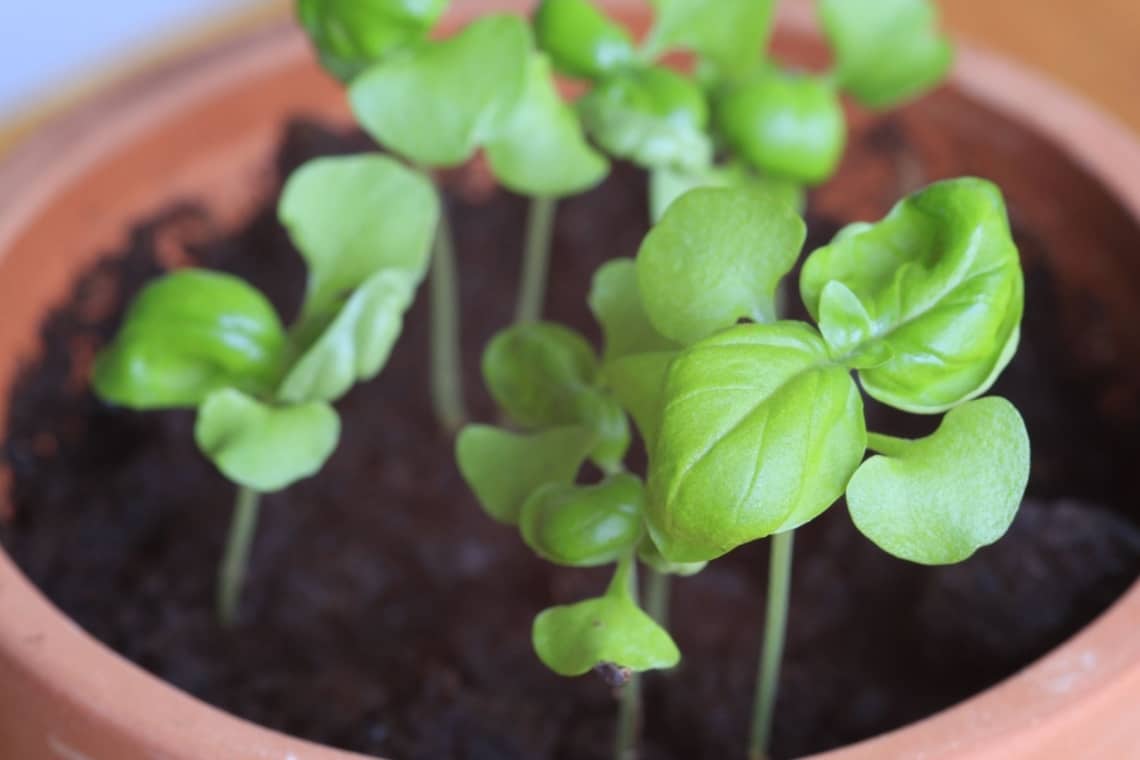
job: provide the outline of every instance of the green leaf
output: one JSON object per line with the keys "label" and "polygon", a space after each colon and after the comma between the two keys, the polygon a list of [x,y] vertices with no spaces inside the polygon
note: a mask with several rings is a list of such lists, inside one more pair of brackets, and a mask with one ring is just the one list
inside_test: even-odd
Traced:
{"label": "green leaf", "polygon": [[595,442],[594,434],[582,426],[572,426],[556,428],[538,433],[521,435],[483,425],[469,425],[460,432],[456,442],[456,457],[460,471],[482,507],[494,519],[505,524],[516,524],[526,501],[538,488],[548,483],[565,484],[572,483]]}
{"label": "green leaf", "polygon": [[550,608],[538,615],[533,626],[532,639],[535,650],[542,662],[555,672],[564,676],[581,676],[600,664],[610,664],[636,671],[673,667],[680,661],[680,653],[668,633],[639,608],[630,595],[630,569],[628,560],[621,563],[608,590],[604,596],[569,605]]}
{"label": "green leaf", "polygon": [[662,220],[649,232],[637,256],[637,272],[644,308],[657,331],[687,346],[746,317],[762,322],[774,319],[774,297],[779,281],[793,266],[807,233],[804,222],[783,200],[773,194],[743,189],[701,188],[687,193],[672,204]]}
{"label": "green leaf", "polygon": [[604,79],[577,103],[579,112],[589,134],[613,156],[630,160],[646,168],[674,167],[693,171],[710,164],[713,146],[706,132],[709,120],[708,106],[703,94],[695,84],[676,73],[664,68],[628,70]]}
{"label": "green leaf", "polygon": [[295,405],[273,406],[261,403],[233,388],[213,392],[200,407],[195,427],[195,439],[202,452],[233,482],[260,492],[277,491],[318,472],[335,449],[340,435],[340,420],[329,404],[318,402]]}
{"label": "green leaf", "polygon": [[809,311],[831,325],[850,305],[829,303],[843,292],[826,286],[836,280],[857,298],[872,325],[849,323],[841,344],[851,354],[850,366],[858,366],[867,352],[886,360],[860,373],[864,387],[872,397],[898,408],[919,413],[937,413],[985,392],[1011,359],[1017,345],[1024,300],[1024,286],[1017,248],[1012,240],[1000,191],[988,181],[969,178],[939,182],[903,200],[880,223],[852,225],[806,260],[801,277],[801,292]]}
{"label": "green leaf", "polygon": [[433,168],[457,166],[467,161],[484,141],[496,134],[523,90],[532,46],[526,22],[513,15],[497,14],[484,16],[447,41],[428,43],[408,56],[396,58],[374,66],[355,79],[349,90],[350,101],[358,122],[378,143],[417,164]]}
{"label": "green leaf", "polygon": [[448,6],[448,0],[297,0],[298,17],[318,52],[323,65],[336,77],[347,82],[371,64],[377,62],[407,46],[423,39]]}
{"label": "green leaf", "polygon": [[839,84],[867,107],[886,108],[917,96],[936,85],[948,72],[953,60],[953,50],[949,41],[937,30],[937,6],[930,0],[818,0],[819,17],[835,54],[837,76]]}
{"label": "green leaf", "polygon": [[671,562],[663,557],[653,540],[651,536],[647,534],[642,539],[638,547],[637,557],[640,561],[658,573],[688,577],[699,573],[707,566],[708,562],[691,562],[685,563]]}
{"label": "green leaf", "polygon": [[302,314],[303,332],[311,332],[313,322],[326,323],[341,306],[345,298],[383,268],[407,271],[415,284],[423,277],[428,264],[430,247],[439,216],[439,202],[430,181],[420,173],[407,168],[387,156],[371,155],[316,159],[305,164],[290,176],[279,204],[278,216],[309,267],[309,280]]}
{"label": "green leaf", "polygon": [[382,270],[369,279],[356,290],[324,331],[294,364],[282,382],[277,394],[281,400],[291,402],[316,401],[334,401],[348,391],[355,382],[375,378],[386,363],[402,329],[404,313],[413,300],[414,283],[406,272],[399,270]]}
{"label": "green leaf", "polygon": [[650,352],[676,350],[681,346],[659,334],[650,323],[642,305],[638,286],[636,265],[634,259],[622,258],[609,261],[598,269],[594,276],[589,297],[589,307],[602,328],[604,340],[603,365],[625,356]]}
{"label": "green leaf", "polygon": [[260,292],[233,275],[188,268],[162,276],[145,287],[133,301],[113,342],[97,356],[92,383],[96,392],[108,401],[139,410],[196,406],[217,389],[233,386],[255,394],[271,390],[284,366],[287,339],[275,310]]}
{"label": "green leaf", "polygon": [[592,567],[613,562],[633,548],[643,534],[644,491],[640,479],[628,474],[618,474],[592,486],[576,486],[565,483],[548,483],[532,494],[523,507],[519,524],[524,542],[542,558],[559,565],[578,567]]}
{"label": "green leaf", "polygon": [[587,0],[541,0],[535,14],[534,25],[538,46],[550,56],[559,71],[574,77],[596,79],[636,63],[636,54],[632,40],[624,28],[610,20]]}
{"label": "green leaf", "polygon": [[525,428],[540,428],[555,425],[578,424],[581,420],[579,398],[585,393],[593,392],[598,370],[596,357],[590,344],[577,333],[554,323],[522,323],[499,332],[488,345],[484,353],[482,367],[487,388],[498,405],[507,412],[514,421]]}
{"label": "green leaf", "polygon": [[666,378],[671,363],[677,355],[677,351],[659,351],[648,353],[623,356],[605,365],[603,372],[603,384],[614,393],[622,406],[633,418],[648,451],[653,452],[659,428]]}
{"label": "green leaf", "polygon": [[757,64],[766,47],[774,16],[776,0],[717,0],[713,10],[707,0],[651,0],[656,12],[656,20],[645,47],[653,53],[676,48],[688,49],[715,64],[722,73],[730,77],[741,75]]}
{"label": "green leaf", "polygon": [[519,100],[499,131],[486,145],[486,155],[493,172],[503,185],[516,192],[537,197],[557,197],[579,193],[599,183],[609,171],[609,161],[588,144],[575,111],[562,100],[551,77],[549,62],[543,55],[534,55],[528,68],[527,83]]}
{"label": "green leaf", "polygon": [[707,561],[747,542],[799,527],[829,507],[842,493],[864,454],[866,437],[861,396],[848,371],[830,361],[823,339],[807,325],[796,322],[736,326],[689,348],[675,359],[668,373],[660,432],[650,458],[648,515],[654,541],[667,559],[678,562]]}
{"label": "green leaf", "polygon": [[969,402],[948,412],[935,434],[915,442],[871,435],[871,446],[887,455],[871,457],[858,469],[847,489],[849,511],[858,529],[889,554],[915,562],[933,565],[960,562],[1004,535],[1014,518],[1028,480],[1030,460],[1029,439],[1019,413],[1007,400],[995,396]]}
{"label": "green leaf", "polygon": [[734,152],[768,175],[808,184],[817,184],[831,177],[839,164],[846,141],[846,118],[837,92],[826,80],[811,75],[787,73],[773,70],[755,77],[751,81],[729,89],[716,100],[716,122],[718,129]]}
{"label": "green leaf", "polygon": [[675,200],[691,190],[704,187],[723,188],[740,187],[751,188],[778,198],[801,214],[806,206],[806,199],[802,185],[795,182],[770,176],[761,176],[737,162],[720,166],[711,166],[692,172],[685,172],[667,168],[657,169],[650,173],[650,207],[652,220],[658,223]]}
{"label": "green leaf", "polygon": [[576,398],[577,418],[580,422],[594,433],[596,443],[590,454],[592,460],[605,472],[612,473],[620,470],[631,441],[631,434],[627,415],[616,398],[598,389],[591,389]]}

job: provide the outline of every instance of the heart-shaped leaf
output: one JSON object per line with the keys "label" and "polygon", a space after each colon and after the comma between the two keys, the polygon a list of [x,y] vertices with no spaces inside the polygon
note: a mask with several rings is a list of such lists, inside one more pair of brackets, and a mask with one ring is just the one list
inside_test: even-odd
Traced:
{"label": "heart-shaped leaf", "polygon": [[628,474],[617,474],[594,486],[576,486],[565,483],[550,483],[541,487],[530,496],[523,508],[519,525],[524,540],[538,555],[555,564],[577,567],[592,567],[613,562],[635,546],[643,532],[644,491],[640,479]]}
{"label": "heart-shaped leaf", "polygon": [[548,483],[567,484],[573,481],[595,442],[595,436],[582,426],[559,427],[537,433],[521,435],[483,425],[469,425],[461,431],[456,442],[456,456],[460,471],[482,507],[493,519],[506,524],[516,524],[526,501],[537,489]]}
{"label": "heart-shaped leaf", "polygon": [[256,394],[270,390],[282,371],[286,353],[286,336],[276,312],[262,294],[235,276],[203,270],[187,269],[162,276],[144,288],[129,307],[120,330],[112,343],[97,357],[93,377],[94,390],[106,400],[139,410],[196,406],[214,391],[233,386]]}
{"label": "heart-shaped leaf", "polygon": [[322,328],[352,292],[383,268],[404,270],[417,285],[426,271],[432,239],[439,217],[439,202],[430,181],[421,173],[408,169],[389,157],[374,154],[346,157],[311,160],[290,176],[278,207],[278,216],[309,267],[309,277],[300,332],[312,332],[314,321]]}
{"label": "heart-shaped leaf", "polygon": [[330,405],[320,402],[280,406],[265,405],[233,388],[213,392],[200,407],[195,427],[195,439],[200,449],[230,481],[260,492],[273,492],[287,487],[297,481],[317,473],[336,447],[340,432],[339,418]]}
{"label": "heart-shaped leaf", "polygon": [[705,0],[651,0],[655,10],[656,20],[646,44],[647,49],[654,52],[678,48],[690,50],[716,65],[725,76],[734,77],[745,73],[758,63],[766,47],[774,16],[775,0],[717,0],[714,8]]}
{"label": "heart-shaped leaf", "polygon": [[433,168],[458,166],[471,158],[477,148],[498,131],[523,90],[532,48],[529,31],[523,19],[507,14],[485,15],[448,40],[426,44],[407,56],[394,58],[370,68],[353,81],[348,94],[358,122],[378,143],[417,164]]}
{"label": "heart-shaped leaf", "polygon": [[845,368],[832,363],[822,338],[802,322],[736,326],[688,348],[672,362],[666,385],[660,432],[650,458],[648,513],[653,539],[667,560],[686,562],[710,560],[746,542],[798,527],[820,514],[842,494],[865,451],[866,436],[860,392]]}
{"label": "heart-shaped leaf", "polygon": [[534,16],[534,27],[539,47],[549,55],[560,72],[579,78],[596,79],[636,63],[636,53],[632,40],[626,30],[606,17],[588,0],[541,0]]}
{"label": "heart-shaped leaf", "polygon": [[568,676],[583,675],[599,665],[610,664],[636,671],[674,667],[679,662],[680,653],[668,633],[639,608],[630,595],[630,563],[627,559],[619,565],[609,589],[604,596],[569,605],[550,608],[538,615],[533,624],[532,641],[536,652],[544,664],[559,675]]}
{"label": "heart-shaped leaf", "polygon": [[375,378],[386,363],[402,329],[403,317],[413,298],[415,283],[404,270],[382,270],[370,278],[354,292],[329,325],[292,366],[278,390],[278,398],[291,402],[316,401],[334,401],[348,391],[354,383]]}
{"label": "heart-shaped leaf", "polygon": [[[901,409],[919,413],[940,412],[986,391],[1010,360],[1017,346],[1024,299],[1024,286],[1017,248],[1012,239],[1000,190],[985,180],[969,178],[938,182],[899,203],[884,220],[874,225],[854,224],[806,260],[801,277],[801,293],[810,312],[834,327],[837,314],[851,311],[851,304],[822,303],[854,294],[870,320],[870,326],[857,320],[847,323],[841,347],[851,355],[850,366],[859,366],[868,354],[886,360],[860,372],[863,385],[872,397]],[[843,284],[844,289],[827,288],[833,280]],[[827,335],[838,335],[829,326]]]}
{"label": "heart-shaped leaf", "polygon": [[885,108],[914,97],[937,84],[947,73],[953,61],[953,51],[949,41],[937,31],[937,7],[931,0],[818,0],[819,16],[834,52],[839,83],[865,105],[874,108]]}
{"label": "heart-shaped leaf", "polygon": [[578,193],[591,188],[603,179],[609,170],[609,161],[588,144],[575,111],[562,100],[551,77],[550,66],[545,56],[535,55],[530,61],[526,84],[521,97],[494,137],[486,143],[486,154],[493,173],[505,187],[526,195],[551,198]]}
{"label": "heart-shaped leaf", "polygon": [[675,201],[646,238],[637,257],[637,274],[644,308],[653,326],[663,335],[687,346],[746,317],[765,322],[774,319],[774,295],[780,279],[793,267],[807,233],[803,220],[779,197],[753,189],[703,188],[691,191]]}
{"label": "heart-shaped leaf", "polygon": [[759,175],[738,162],[719,166],[710,166],[690,173],[666,168],[654,170],[650,176],[650,209],[653,222],[658,222],[675,200],[691,190],[704,187],[732,187],[753,188],[757,191],[773,195],[801,214],[807,202],[803,188],[799,183],[775,177]]}
{"label": "heart-shaped leaf", "polygon": [[637,278],[636,265],[634,259],[622,258],[609,261],[598,269],[594,276],[589,297],[589,307],[602,328],[604,339],[603,364],[628,355],[660,351],[675,351],[681,346],[664,337],[653,328],[643,308]]}
{"label": "heart-shaped leaf", "polygon": [[857,471],[847,489],[848,507],[858,530],[888,553],[914,562],[933,565],[959,562],[1003,536],[1014,519],[1028,479],[1030,459],[1029,439],[1018,411],[1005,398],[989,397],[967,403],[948,412],[937,431],[927,438],[910,441],[871,435],[870,445],[886,455],[869,458]]}

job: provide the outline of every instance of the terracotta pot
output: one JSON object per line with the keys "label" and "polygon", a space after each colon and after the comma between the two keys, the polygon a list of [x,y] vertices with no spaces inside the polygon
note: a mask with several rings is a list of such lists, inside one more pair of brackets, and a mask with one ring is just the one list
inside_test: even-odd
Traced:
{"label": "terracotta pot", "polygon": [[[130,223],[182,197],[203,198],[217,218],[235,224],[269,192],[267,166],[285,117],[300,112],[342,121],[348,118],[340,89],[318,71],[299,32],[282,24],[222,45],[104,95],[40,132],[0,166],[0,300],[6,311],[0,326],[0,398],[7,398],[21,362],[37,351],[37,327],[45,311],[65,298],[73,278],[102,252],[120,243]],[[164,684],[91,639],[45,600],[0,552],[0,756],[15,760],[250,759],[335,760],[360,756],[315,746],[233,718]],[[1010,680],[956,707],[905,729],[822,756],[830,760],[1072,758],[1126,758],[1140,752],[1140,588],[1137,584],[1113,608],[1068,643]],[[1115,125],[1066,93],[990,55],[963,50],[953,82],[959,94],[1050,139],[1070,161],[1095,177],[1140,226],[1140,146]],[[1096,249],[1074,251],[1064,276],[1099,278],[1122,330],[1136,330],[1124,316],[1140,296],[1136,278],[1113,278],[1120,263],[1099,260]],[[450,20],[457,24],[491,7],[521,10],[528,2],[465,0]],[[633,22],[644,10],[641,2],[614,0],[612,6]],[[785,29],[803,29],[806,18],[794,12],[785,20]],[[947,129],[961,128],[948,118]]]}

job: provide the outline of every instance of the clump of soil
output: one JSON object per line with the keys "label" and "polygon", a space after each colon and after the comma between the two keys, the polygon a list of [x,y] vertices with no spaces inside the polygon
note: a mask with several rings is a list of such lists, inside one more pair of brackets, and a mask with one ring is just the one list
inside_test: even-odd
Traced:
{"label": "clump of soil", "polygon": [[[609,758],[615,711],[614,693],[597,677],[563,680],[545,670],[531,651],[528,628],[538,610],[598,592],[606,573],[555,569],[532,556],[514,533],[483,516],[455,470],[450,442],[437,433],[426,392],[427,310],[422,295],[384,374],[343,399],[344,439],[321,476],[266,498],[238,628],[222,632],[213,619],[214,574],[231,513],[233,490],[194,449],[191,413],[137,414],[103,405],[80,382],[90,351],[111,337],[129,297],[159,272],[171,245],[199,265],[239,273],[267,292],[286,317],[296,312],[303,288],[303,267],[274,218],[272,197],[244,229],[228,235],[213,228],[209,213],[191,204],[140,222],[126,250],[114,251],[76,283],[73,297],[43,323],[43,355],[27,367],[10,401],[11,425],[5,448],[15,518],[2,530],[5,548],[57,605],[95,636],[164,680],[242,717],[330,745],[406,760],[587,760]],[[1026,267],[1028,292],[1022,348],[997,388],[1024,412],[1034,446],[1030,492],[1008,537],[959,566],[929,569],[894,560],[857,535],[841,503],[799,533],[787,658],[776,720],[775,753],[779,758],[823,750],[898,727],[954,703],[1018,670],[1075,632],[1122,594],[1140,569],[1135,468],[1140,374],[1133,363],[1140,341],[1121,329],[1115,302],[1104,300],[1065,264],[1077,244],[1085,257],[1133,255],[1140,232],[1104,191],[1051,147],[949,92],[922,106],[857,130],[841,176],[811,206],[812,243],[824,243],[843,221],[880,215],[909,182],[968,172],[985,173],[1006,185]],[[679,671],[646,679],[645,759],[739,758],[745,742],[765,584],[766,548],[762,543],[736,551],[697,576],[675,582],[672,627],[685,658]],[[453,196],[450,205],[460,255],[466,378],[476,418],[495,418],[477,373],[481,346],[511,319],[525,209],[524,200],[498,191],[474,204]],[[645,180],[637,171],[621,166],[601,188],[561,204],[547,316],[598,337],[584,302],[591,275],[606,258],[633,255],[646,229]],[[364,140],[300,121],[290,127],[279,156],[280,176],[309,156],[365,149]],[[934,420],[906,418],[872,404],[872,426],[890,432],[929,431]],[[985,135],[946,127],[948,118],[975,118],[991,126]],[[1074,208],[1058,217],[1051,182],[1063,182]],[[1028,170],[1000,138],[1003,128],[1034,158]],[[1140,293],[1135,269],[1114,275]]]}

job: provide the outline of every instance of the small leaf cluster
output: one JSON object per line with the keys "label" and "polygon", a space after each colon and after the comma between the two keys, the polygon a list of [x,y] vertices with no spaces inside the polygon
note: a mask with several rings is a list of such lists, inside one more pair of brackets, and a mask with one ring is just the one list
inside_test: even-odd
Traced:
{"label": "small leaf cluster", "polygon": [[384,148],[423,168],[448,168],[462,165],[482,151],[494,176],[508,189],[535,197],[558,197],[577,193],[596,185],[609,173],[609,161],[588,143],[574,110],[564,103],[556,86],[547,57],[536,49],[526,20],[510,14],[486,14],[449,39],[433,40],[428,35],[446,7],[447,0],[301,0],[298,13],[326,67],[349,84],[349,100],[359,125]]}
{"label": "small leaf cluster", "polygon": [[337,446],[341,421],[331,405],[357,382],[375,377],[386,363],[416,289],[426,272],[430,240],[440,212],[435,192],[423,176],[380,154],[314,160],[290,176],[279,204],[279,216],[308,266],[308,285],[300,316],[288,330],[265,296],[240,278],[220,272],[191,268],[170,272],[146,286],[130,305],[115,339],[97,357],[92,384],[103,399],[138,410],[197,408],[195,438],[200,448],[230,480],[259,492],[276,491],[318,471]]}
{"label": "small leaf cluster", "polygon": [[[953,59],[950,44],[937,30],[936,10],[930,0],[817,0],[818,13],[835,58],[832,69],[818,74],[785,69],[766,54],[777,2],[767,0],[652,0],[655,21],[642,45],[636,46],[627,32],[588,0],[542,0],[534,19],[539,42],[562,74],[591,81],[591,89],[577,104],[590,135],[611,154],[654,171],[653,204],[656,219],[677,196],[692,187],[763,183],[796,200],[802,185],[818,184],[834,174],[846,143],[846,122],[840,94],[847,93],[864,106],[881,109],[899,104],[935,85],[946,73]],[[697,77],[685,77],[662,64],[663,57],[678,50],[696,54]]]}
{"label": "small leaf cluster", "polygon": [[[484,373],[491,392],[522,433],[476,425],[463,431],[458,444],[459,467],[487,513],[518,528],[529,546],[549,561],[576,567],[618,562],[614,583],[600,598],[547,611],[536,622],[533,641],[542,660],[559,673],[574,674],[605,661],[634,669],[669,666],[676,661],[675,648],[639,615],[622,579],[636,556],[660,571],[687,573],[743,544],[797,528],[819,515],[845,494],[854,523],[869,539],[896,557],[927,564],[957,562],[1000,537],[1011,523],[1028,478],[1029,446],[1023,422],[1008,400],[983,396],[1016,350],[1024,298],[1022,274],[1001,193],[985,180],[966,178],[937,183],[903,200],[880,222],[852,224],[806,258],[798,285],[812,322],[778,319],[776,292],[798,257],[806,235],[803,220],[779,194],[747,188],[700,188],[677,199],[646,238],[636,258],[611,260],[596,274],[589,303],[604,331],[604,351],[597,357],[582,337],[554,324],[514,327],[495,337],[485,356]],[[861,389],[882,403],[917,414],[946,413],[936,433],[915,441],[867,432]],[[620,468],[628,439],[622,416],[631,417],[649,452],[646,481]],[[599,482],[581,485],[582,464],[592,456],[607,475]],[[646,649],[628,647],[641,636]]]}

